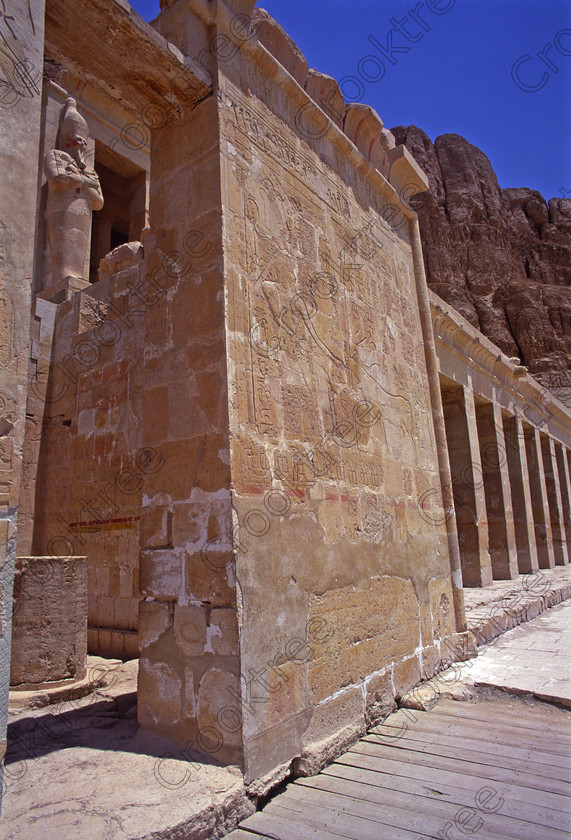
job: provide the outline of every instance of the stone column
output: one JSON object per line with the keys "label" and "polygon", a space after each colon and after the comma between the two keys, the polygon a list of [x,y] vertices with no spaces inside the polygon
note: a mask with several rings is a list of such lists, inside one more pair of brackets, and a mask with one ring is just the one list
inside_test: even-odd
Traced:
{"label": "stone column", "polygon": [[530,482],[531,498],[539,568],[552,568],[555,564],[549,509],[539,434],[538,430],[524,423],[523,427]]}
{"label": "stone column", "polygon": [[501,411],[497,403],[476,405],[476,415],[482,465],[484,473],[484,485],[488,523],[490,554],[494,579],[512,579],[518,575],[517,557],[510,485],[507,464],[506,448]]}
{"label": "stone column", "polygon": [[11,685],[23,687],[29,685],[52,685],[61,681],[82,679],[86,673],[87,641],[87,557],[23,557],[16,560],[11,669]]}
{"label": "stone column", "polygon": [[547,435],[541,433],[540,438],[545,477],[545,481],[550,515],[554,557],[556,565],[562,565],[569,562],[564,527],[564,519],[558,472],[553,440]]}
{"label": "stone column", "polygon": [[[25,418],[30,332],[31,298],[39,175],[38,153],[41,130],[41,90],[44,37],[44,0],[30,0],[26,3],[3,4],[4,14],[0,19],[3,49],[0,67],[0,192],[2,198],[0,229],[0,373],[0,614],[2,618],[0,633],[0,759],[4,756],[8,706],[13,578],[17,541],[16,533]],[[0,778],[0,791],[4,788]]]}
{"label": "stone column", "polygon": [[459,541],[464,586],[486,586],[492,582],[492,569],[488,546],[488,529],[482,470],[476,424],[474,400],[472,391],[460,387],[442,391],[442,397],[447,439],[451,467],[454,502]]}
{"label": "stone column", "polygon": [[538,570],[538,561],[534,527],[526,452],[521,417],[505,417],[504,422],[504,431],[512,500],[519,572],[523,574]]}
{"label": "stone column", "polygon": [[564,527],[567,543],[568,554],[571,550],[571,484],[568,461],[565,449],[567,448],[562,444],[556,443],[555,448],[559,478],[562,502],[564,522]]}

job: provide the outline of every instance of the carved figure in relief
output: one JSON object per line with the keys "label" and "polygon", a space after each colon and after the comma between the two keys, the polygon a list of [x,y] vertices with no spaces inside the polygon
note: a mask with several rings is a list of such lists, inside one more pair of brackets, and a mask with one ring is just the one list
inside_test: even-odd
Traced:
{"label": "carved figure in relief", "polygon": [[47,220],[52,262],[52,283],[71,277],[89,279],[89,257],[92,210],[101,210],[104,202],[98,175],[86,162],[86,154],[89,136],[88,126],[84,118],[78,113],[75,99],[69,96],[61,110],[56,147],[45,154],[44,167],[48,185]]}

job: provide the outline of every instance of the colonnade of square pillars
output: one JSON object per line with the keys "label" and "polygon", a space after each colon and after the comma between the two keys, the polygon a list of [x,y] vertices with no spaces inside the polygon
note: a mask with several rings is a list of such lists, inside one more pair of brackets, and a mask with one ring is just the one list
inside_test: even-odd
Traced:
{"label": "colonnade of square pillars", "polygon": [[571,528],[571,490],[569,452],[563,444],[516,416],[477,396],[468,387],[456,386],[442,390],[444,414],[452,475],[453,493],[462,565],[464,586],[486,586],[494,579],[512,579],[519,574],[568,563]]}

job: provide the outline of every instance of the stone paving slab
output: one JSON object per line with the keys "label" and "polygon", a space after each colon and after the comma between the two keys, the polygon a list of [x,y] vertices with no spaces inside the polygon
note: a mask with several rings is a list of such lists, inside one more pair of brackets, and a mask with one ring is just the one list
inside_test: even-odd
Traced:
{"label": "stone paving slab", "polygon": [[475,685],[490,685],[512,692],[527,692],[537,697],[571,707],[571,672],[569,668],[569,655],[571,651],[571,602],[566,602],[554,607],[527,624],[521,625],[507,632],[481,651],[477,659],[456,666],[464,682]]}

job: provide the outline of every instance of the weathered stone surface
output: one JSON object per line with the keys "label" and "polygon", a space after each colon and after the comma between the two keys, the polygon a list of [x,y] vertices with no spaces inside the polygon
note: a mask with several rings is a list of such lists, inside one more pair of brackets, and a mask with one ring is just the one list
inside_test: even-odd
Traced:
{"label": "weathered stone surface", "polygon": [[352,587],[331,592],[313,599],[313,611],[327,622],[332,634],[329,644],[323,649],[316,648],[316,655],[309,664],[308,676],[314,700],[319,701],[334,693],[340,687],[359,682],[374,670],[379,670],[395,659],[400,659],[410,651],[412,639],[419,639],[418,603],[410,581],[392,577],[385,577],[371,582],[371,588],[367,600]]}
{"label": "weathered stone surface", "polygon": [[147,507],[141,512],[140,527],[140,542],[142,547],[146,549],[159,548],[167,548],[169,538],[168,529],[168,515],[169,513],[167,505],[156,505],[152,507]]}
{"label": "weathered stone surface", "polygon": [[157,641],[173,623],[172,612],[172,608],[170,604],[152,600],[150,601],[142,601],[139,605],[139,643],[142,651]]}
{"label": "weathered stone surface", "polygon": [[[448,685],[442,680],[434,678],[414,688],[400,699],[399,706],[403,708],[426,712],[430,711],[440,699],[452,699],[458,701],[462,701],[469,700],[473,695],[472,690],[461,682],[455,683]],[[449,673],[446,678],[451,678]]]}
{"label": "weathered stone surface", "polygon": [[182,719],[182,706],[183,684],[181,677],[168,663],[151,660],[145,656],[141,656],[139,667],[137,688],[138,696],[138,705],[137,714],[141,726],[153,729],[160,728],[164,730],[179,724]]}
{"label": "weathered stone surface", "polygon": [[410,202],[419,215],[428,282],[433,290],[510,356],[518,357],[539,381],[565,400],[571,399],[571,375],[568,368],[571,344],[571,199],[551,198],[548,203],[537,191],[525,188],[501,189],[488,159],[483,152],[458,135],[441,135],[433,144],[422,130],[414,126],[392,128],[397,142],[405,144],[419,165],[429,175],[430,190]]}
{"label": "weathered stone surface", "polygon": [[259,40],[293,77],[302,88],[305,84],[308,73],[308,66],[306,58],[293,40],[277,22],[264,9],[256,8],[252,16],[252,29]]}
{"label": "weathered stone surface", "polygon": [[421,650],[421,675],[423,680],[431,678],[441,667],[441,655],[437,645],[431,645]]}
{"label": "weathered stone surface", "polygon": [[217,668],[211,668],[205,673],[200,682],[197,703],[197,719],[200,730],[204,732],[205,745],[201,745],[199,739],[198,748],[205,752],[215,753],[218,757],[224,755],[223,747],[229,748],[241,746],[242,740],[242,731],[237,719],[223,726],[222,710],[229,708],[240,687],[238,677],[233,673]]}
{"label": "weathered stone surface", "polygon": [[312,68],[308,70],[308,75],[305,84],[306,91],[317,104],[327,115],[338,128],[342,129],[345,115],[345,102],[338,83],[335,79]]}
{"label": "weathered stone surface", "polygon": [[321,705],[315,707],[310,724],[304,735],[302,754],[294,759],[292,768],[295,775],[304,776],[314,775],[365,733],[366,727],[363,705],[363,695],[360,689],[355,688],[345,692]]}
{"label": "weathered stone surface", "polygon": [[211,652],[220,655],[237,655],[239,646],[238,629],[238,620],[236,611],[232,609],[217,608],[211,610],[207,630],[207,637],[206,652]]}
{"label": "weathered stone surface", "polygon": [[[44,48],[44,0],[32,0],[24,6],[19,5],[9,9],[7,19],[3,6],[3,38],[8,38],[9,48],[3,45],[0,77],[2,84],[2,124],[0,132],[0,191],[2,195],[2,218],[0,222],[0,376],[0,507],[2,514],[0,525],[0,611],[2,615],[0,634],[0,753],[5,745],[6,714],[10,677],[11,610],[10,595],[12,591],[17,543],[21,555],[31,552],[31,547],[17,541],[17,520],[22,478],[22,451],[26,422],[26,397],[29,368],[30,319],[37,225],[37,206],[39,194],[42,126],[42,64]],[[11,35],[4,35],[8,21]]]}
{"label": "weathered stone surface", "polygon": [[446,580],[435,580],[430,581],[429,586],[430,598],[432,615],[435,617],[433,623],[433,631],[435,639],[443,638],[456,630],[455,625],[452,598],[452,592],[450,582]]}
{"label": "weathered stone surface", "polygon": [[[4,840],[43,840],[56,837],[60,840],[76,840],[79,835],[95,839],[107,837],[144,840],[191,837],[195,840],[215,840],[224,836],[256,808],[247,795],[239,767],[231,764],[223,767],[201,759],[188,743],[179,744],[139,731],[136,719],[136,698],[137,662],[122,663],[88,657],[88,669],[94,693],[87,697],[75,695],[59,696],[58,707],[41,708],[45,694],[36,692],[37,705],[11,704],[10,721],[12,734],[8,754],[10,763],[4,777],[4,794],[1,835]],[[30,761],[31,742],[38,754]],[[106,679],[93,679],[103,673]],[[36,816],[30,824],[30,813]]]}
{"label": "weathered stone surface", "polygon": [[176,601],[182,591],[183,557],[180,550],[166,549],[162,550],[147,550],[141,551],[139,584],[142,595],[165,601]]}
{"label": "weathered stone surface", "polygon": [[207,611],[205,607],[191,606],[180,606],[176,605],[174,611],[174,635],[176,644],[185,655],[190,657],[203,655],[206,644]]}
{"label": "weathered stone surface", "polygon": [[12,634],[11,685],[41,684],[70,679],[82,679],[86,672],[87,640],[87,557],[28,557],[16,559]]}
{"label": "weathered stone surface", "polygon": [[99,265],[99,279],[101,280],[113,274],[130,268],[142,260],[144,256],[144,252],[143,245],[139,242],[128,242],[119,246],[113,250],[102,259]]}
{"label": "weathered stone surface", "polygon": [[369,106],[362,103],[351,103],[346,106],[344,125],[344,130],[346,134],[368,161],[387,177],[389,176],[390,164],[385,146],[386,135],[382,135],[383,125],[382,120],[375,110]]}
{"label": "weathered stone surface", "polygon": [[366,708],[366,720],[367,726],[374,725],[387,716],[393,711],[396,706],[394,695],[393,685],[390,670],[380,675],[375,675],[366,681],[366,696],[365,700]]}
{"label": "weathered stone surface", "polygon": [[421,669],[418,657],[413,656],[395,664],[393,671],[393,681],[396,699],[401,697],[413,687],[419,683],[421,679]]}

